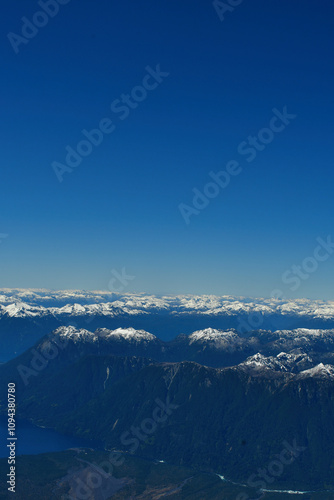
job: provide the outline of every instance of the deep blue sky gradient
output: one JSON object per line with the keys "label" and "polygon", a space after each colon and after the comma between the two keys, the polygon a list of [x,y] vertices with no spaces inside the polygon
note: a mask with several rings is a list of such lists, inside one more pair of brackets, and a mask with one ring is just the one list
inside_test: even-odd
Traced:
{"label": "deep blue sky gradient", "polygon": [[[293,292],[281,279],[283,273],[313,254],[318,238],[333,234],[333,150],[334,82],[333,59],[334,7],[332,1],[245,0],[221,22],[211,1],[175,0],[149,2],[72,0],[59,8],[59,13],[15,54],[7,36],[8,32],[21,33],[23,15],[30,19],[41,8],[33,1],[7,2],[0,17],[2,60],[1,97],[1,203],[0,232],[9,236],[0,240],[0,287],[27,287],[107,289],[112,269],[125,270],[135,277],[124,291],[269,296],[272,290],[279,287],[287,297],[334,298],[333,283],[334,255],[324,262]],[[64,162],[66,145],[73,147],[83,138],[81,129],[94,129],[105,116],[113,120],[117,128],[71,173],[65,174],[60,184],[51,165],[53,161]],[[181,215],[178,204],[192,204],[193,188],[201,190],[210,180],[209,171],[219,172],[231,159],[239,161],[243,169],[187,226]],[[236,151],[240,143],[270,123],[273,108],[284,109],[297,116],[250,164]],[[170,74],[123,122],[110,110],[110,103],[142,82],[147,66],[157,67]]]}

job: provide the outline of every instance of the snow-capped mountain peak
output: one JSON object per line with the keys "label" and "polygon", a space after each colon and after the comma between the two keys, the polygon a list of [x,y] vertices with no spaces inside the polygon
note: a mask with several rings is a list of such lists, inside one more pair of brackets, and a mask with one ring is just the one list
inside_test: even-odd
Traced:
{"label": "snow-capped mountain peak", "polygon": [[288,372],[297,373],[314,366],[312,359],[306,353],[296,354],[282,352],[275,356],[266,356],[260,353],[251,356],[243,363],[239,365],[243,368],[251,368],[257,370],[270,370],[282,372]]}
{"label": "snow-capped mountain peak", "polygon": [[125,340],[129,342],[137,342],[135,343],[144,342],[154,342],[158,340],[156,336],[144,330],[137,330],[131,327],[132,328],[119,328],[114,330],[110,330],[105,328],[101,328],[96,330],[95,334],[106,339],[114,339]]}
{"label": "snow-capped mountain peak", "polygon": [[62,326],[56,329],[52,334],[57,337],[69,339],[75,342],[85,341],[94,342],[98,339],[97,335],[85,329],[77,329],[75,326],[70,325],[66,326]]}
{"label": "snow-capped mountain peak", "polygon": [[300,378],[318,378],[323,379],[334,380],[334,366],[327,364],[319,363],[319,364],[312,368],[307,370],[302,371],[298,376]]}
{"label": "snow-capped mountain peak", "polygon": [[[211,315],[217,317],[223,316],[230,318],[255,314],[265,318],[275,317],[286,318],[292,316],[296,318],[312,319],[314,325],[318,321],[334,321],[334,301],[328,301],[301,299],[279,300],[271,298],[247,298],[243,297],[204,295],[180,295],[174,296],[168,295],[160,296],[136,293],[113,293],[106,291],[63,290],[57,291],[38,289],[10,289],[2,288],[0,292],[0,315],[6,313],[5,306],[23,304],[33,307],[40,307],[41,314],[51,314],[56,316],[69,315],[81,316],[87,314],[99,313],[108,316],[112,316],[120,312],[133,315],[161,312],[171,314],[190,315]],[[307,335],[307,329],[303,328],[304,334]],[[12,312],[15,316],[15,305]],[[20,305],[22,315],[24,310]]]}
{"label": "snow-capped mountain peak", "polygon": [[43,316],[45,313],[45,308],[40,306],[33,306],[28,304],[24,302],[15,302],[5,306],[1,306],[0,312],[5,315],[9,317],[13,317],[20,318],[28,317]]}
{"label": "snow-capped mountain peak", "polygon": [[189,344],[199,343],[203,344],[208,343],[218,346],[221,344],[225,344],[234,340],[238,339],[239,337],[235,330],[231,329],[226,331],[212,328],[207,328],[205,329],[196,331],[189,335]]}

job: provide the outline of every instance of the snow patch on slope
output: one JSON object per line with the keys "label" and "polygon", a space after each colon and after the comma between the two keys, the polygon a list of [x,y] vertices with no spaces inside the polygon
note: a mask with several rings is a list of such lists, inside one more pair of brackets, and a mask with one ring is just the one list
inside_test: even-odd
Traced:
{"label": "snow patch on slope", "polygon": [[316,366],[310,369],[302,371],[298,376],[298,378],[312,378],[323,379],[334,380],[334,366],[326,364],[321,363]]}
{"label": "snow patch on slope", "polygon": [[154,342],[158,340],[156,336],[144,330],[137,330],[133,328],[119,328],[114,330],[110,330],[105,328],[100,329],[96,330],[95,334],[106,339],[117,339],[121,340],[122,339],[131,342],[139,343],[144,342]]}

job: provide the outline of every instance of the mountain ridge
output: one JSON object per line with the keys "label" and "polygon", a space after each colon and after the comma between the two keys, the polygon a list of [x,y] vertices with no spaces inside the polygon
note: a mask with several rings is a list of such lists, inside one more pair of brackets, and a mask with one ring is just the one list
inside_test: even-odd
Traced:
{"label": "mountain ridge", "polygon": [[23,352],[46,334],[60,326],[73,325],[79,328],[93,329],[104,328],[112,329],[132,327],[139,330],[143,329],[151,332],[162,340],[172,340],[181,332],[188,334],[210,327],[222,330],[233,329],[240,333],[246,334],[256,330],[293,330],[297,328],[326,329],[334,328],[334,301],[315,301],[300,299],[286,301],[274,299],[249,299],[241,297],[205,295],[201,296],[192,295],[160,296],[133,293],[121,294],[105,292],[64,291],[0,289],[0,323],[1,363]]}

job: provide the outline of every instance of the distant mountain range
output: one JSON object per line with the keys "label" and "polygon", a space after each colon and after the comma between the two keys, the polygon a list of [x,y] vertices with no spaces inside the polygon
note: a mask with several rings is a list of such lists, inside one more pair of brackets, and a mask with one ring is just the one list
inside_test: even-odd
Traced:
{"label": "distant mountain range", "polygon": [[89,291],[75,290],[57,291],[34,289],[4,289],[0,290],[0,307],[1,315],[7,315],[13,317],[32,317],[47,314],[80,316],[86,314],[103,314],[107,316],[122,312],[127,314],[136,315],[141,313],[166,312],[177,314],[193,313],[215,315],[225,314],[234,315],[241,313],[251,314],[259,312],[265,315],[273,314],[303,316],[326,320],[334,320],[334,301],[311,300],[307,299],[283,300],[271,298],[255,298],[207,295],[170,295],[160,296],[145,294],[127,293],[123,294],[106,291]]}
{"label": "distant mountain range", "polygon": [[0,360],[6,362],[0,366],[1,391],[0,396],[0,413],[6,412],[6,383],[16,381],[18,416],[30,419],[34,424],[53,428],[60,432],[91,439],[107,448],[154,461],[162,460],[177,465],[216,474],[253,489],[260,490],[320,490],[331,499],[334,488],[334,303],[325,301],[259,299],[225,296],[158,296],[142,294],[116,294],[100,292],[1,289],[0,294]]}
{"label": "distant mountain range", "polygon": [[186,295],[172,296],[159,296],[143,294],[120,294],[108,292],[67,291],[0,289],[0,361],[4,362],[23,352],[46,334],[57,327],[70,325],[94,331],[99,328],[113,329],[132,327],[139,330],[144,329],[150,331],[162,340],[172,340],[181,333],[187,334],[210,327],[224,330],[233,329],[245,336],[254,330],[293,330],[298,328],[325,329],[334,328],[334,302],[327,301],[313,301],[305,299],[288,300],[268,299],[252,299],[241,297],[223,296],[219,297],[211,295],[201,296]]}
{"label": "distant mountain range", "polygon": [[[334,425],[334,330],[299,329],[270,332],[262,330],[243,335],[234,330],[203,329],[165,342],[144,330],[129,328],[86,330],[64,325],[43,338],[31,349],[0,367],[0,380],[17,382],[18,413],[36,424],[53,428],[61,432],[98,440],[108,448],[120,449],[153,460],[161,459],[174,464],[197,467],[204,471],[219,473],[236,482],[248,485],[250,478],[263,488],[275,485],[275,489],[316,490],[334,489],[333,473]],[[281,453],[287,454],[278,475],[270,473],[270,484],[258,477],[258,471],[273,463]],[[2,391],[0,409],[6,408],[6,395]]]}

